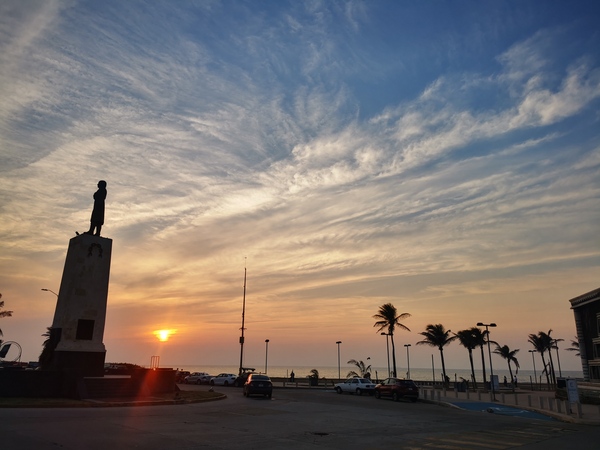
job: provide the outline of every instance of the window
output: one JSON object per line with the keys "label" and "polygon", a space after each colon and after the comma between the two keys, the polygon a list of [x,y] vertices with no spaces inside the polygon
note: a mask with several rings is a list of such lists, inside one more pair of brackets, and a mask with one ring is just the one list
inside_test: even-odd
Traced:
{"label": "window", "polygon": [[79,319],[76,332],[76,340],[93,340],[94,320],[83,319]]}

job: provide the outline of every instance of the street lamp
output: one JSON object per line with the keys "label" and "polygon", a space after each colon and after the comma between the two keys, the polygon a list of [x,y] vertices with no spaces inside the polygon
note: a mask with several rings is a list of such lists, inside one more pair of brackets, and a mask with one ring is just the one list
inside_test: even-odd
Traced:
{"label": "street lamp", "polygon": [[269,339],[266,339],[265,342],[266,346],[265,363],[265,374],[267,374],[267,370],[268,352],[268,347]]}
{"label": "street lamp", "polygon": [[390,367],[389,348],[389,334],[384,332],[383,332],[380,334],[386,336],[386,341],[387,357],[388,375],[389,378],[390,374]]}
{"label": "street lamp", "polygon": [[341,345],[342,341],[336,341],[338,352],[338,380],[341,380],[340,363],[340,343]]}
{"label": "street lamp", "polygon": [[407,359],[408,375],[408,379],[410,379],[410,368],[409,351],[409,347],[412,345],[410,344],[404,344],[404,347],[406,347],[407,355]]}
{"label": "street lamp", "polygon": [[498,326],[494,323],[486,324],[479,322],[478,321],[477,326],[483,326],[486,328],[487,340],[488,351],[489,355],[490,367],[490,382],[492,393],[493,400],[496,401],[495,395],[494,380],[492,361],[491,353],[490,340],[489,330],[488,327],[494,327]]}
{"label": "street lamp", "polygon": [[537,378],[535,362],[534,355],[537,351],[535,350],[528,350],[528,352],[532,354],[532,359],[534,371],[534,378],[536,382],[536,386],[537,384]]}
{"label": "street lamp", "polygon": [[43,291],[45,291],[50,292],[57,296],[58,299],[58,294],[53,291],[49,289],[43,288],[40,289]]}

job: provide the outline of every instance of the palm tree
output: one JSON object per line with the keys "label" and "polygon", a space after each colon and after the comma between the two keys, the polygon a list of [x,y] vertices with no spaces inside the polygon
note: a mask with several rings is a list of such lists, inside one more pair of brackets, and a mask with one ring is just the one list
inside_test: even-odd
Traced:
{"label": "palm tree", "polygon": [[46,338],[42,344],[43,348],[38,359],[39,364],[41,369],[46,369],[50,368],[52,361],[56,344],[51,342],[51,333],[52,327],[47,327],[47,331],[41,335]]}
{"label": "palm tree", "polygon": [[396,307],[391,302],[383,305],[379,307],[378,313],[372,317],[379,320],[373,326],[378,328],[377,332],[381,332],[382,330],[387,329],[387,334],[390,336],[392,345],[393,371],[393,376],[396,376],[397,372],[396,367],[395,346],[393,337],[395,328],[397,327],[409,331],[411,330],[399,321],[412,316],[408,313],[403,313],[398,315]]}
{"label": "palm tree", "polygon": [[576,335],[574,339],[575,340],[571,340],[570,345],[571,346],[567,348],[564,350],[570,351],[574,351],[576,356],[580,356],[580,348],[579,339]]}
{"label": "palm tree", "polygon": [[354,377],[366,378],[370,378],[371,365],[367,365],[362,361],[357,361],[352,359],[347,362],[347,364],[357,365],[358,372],[353,370],[348,372],[347,378]]}
{"label": "palm tree", "polygon": [[553,384],[556,384],[556,377],[555,372],[552,355],[551,351],[555,344],[555,340],[551,336],[551,329],[546,333],[542,332],[538,332],[538,336],[539,336],[546,350],[548,351],[550,368],[551,372],[551,379]]}
{"label": "palm tree", "polygon": [[474,369],[473,355],[472,351],[479,345],[476,335],[477,331],[480,332],[479,328],[474,327],[469,329],[459,331],[456,336],[462,346],[464,346],[468,351],[471,368],[471,379],[474,384],[475,388],[477,388]]}
{"label": "palm tree", "polygon": [[501,346],[498,344],[496,344],[496,348],[492,353],[500,355],[503,359],[507,360],[511,381],[514,379],[511,366],[511,362],[513,362],[518,370],[520,367],[518,360],[515,356],[519,351],[519,349],[511,350],[507,345]]}
{"label": "palm tree", "polygon": [[[11,317],[13,312],[14,311],[0,311],[0,318],[5,317]],[[4,301],[0,301],[0,308],[1,310],[4,306]],[[4,335],[3,334],[1,328],[0,331],[0,336]],[[0,299],[2,296],[2,294],[0,294]]]}
{"label": "palm tree", "polygon": [[[548,331],[550,332],[546,333],[540,331],[537,335],[535,334],[529,334],[528,342],[532,344],[534,348],[541,356],[544,368],[544,372],[546,373],[547,381],[548,385],[552,384],[551,383],[550,375],[553,375],[553,367],[551,354],[550,350],[552,346],[552,339],[550,336],[551,330]],[[549,371],[545,359],[544,354],[547,350],[550,356]]]}
{"label": "palm tree", "polygon": [[486,376],[485,355],[484,348],[487,343],[486,337],[487,338],[490,332],[486,330],[481,330],[480,328],[474,327],[471,329],[473,334],[473,338],[476,344],[476,346],[480,348],[481,357],[482,365],[483,379],[484,385],[486,382]]}
{"label": "palm tree", "polygon": [[558,342],[562,342],[565,340],[563,339],[553,339],[552,344],[552,348],[556,350],[556,354],[558,367],[559,373],[559,377],[562,377],[562,373],[560,361],[559,352]]}
{"label": "palm tree", "polygon": [[457,336],[450,336],[451,330],[446,330],[442,324],[438,324],[434,325],[430,324],[426,326],[426,331],[419,333],[426,338],[421,341],[417,342],[417,345],[422,344],[430,345],[430,346],[438,348],[440,352],[444,379],[444,383],[448,378],[446,374],[443,347],[445,346],[457,338]]}

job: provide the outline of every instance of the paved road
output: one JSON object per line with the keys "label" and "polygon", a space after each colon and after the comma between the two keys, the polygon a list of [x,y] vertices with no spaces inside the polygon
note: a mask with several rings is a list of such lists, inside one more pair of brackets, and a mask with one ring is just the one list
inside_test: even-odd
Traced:
{"label": "paved road", "polygon": [[[276,389],[271,400],[260,398],[244,398],[239,388],[218,388],[229,396],[223,401],[186,405],[139,407],[34,409],[0,409],[0,446],[1,450],[24,449],[74,449],[105,450],[134,449],[267,449],[462,449],[509,449],[546,450],[575,448],[580,449],[596,449],[600,440],[600,427],[468,411],[421,402],[416,403],[379,400],[369,396],[339,395],[331,391],[292,389]],[[190,386],[185,389],[207,389],[200,386]]]}

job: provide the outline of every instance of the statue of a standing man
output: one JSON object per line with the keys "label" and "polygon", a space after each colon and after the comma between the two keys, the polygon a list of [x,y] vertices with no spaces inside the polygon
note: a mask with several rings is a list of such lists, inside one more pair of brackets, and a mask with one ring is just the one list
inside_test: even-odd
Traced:
{"label": "statue of a standing man", "polygon": [[100,236],[101,229],[104,222],[105,210],[105,201],[107,194],[106,188],[107,184],[105,180],[100,180],[97,185],[99,189],[93,194],[94,202],[93,210],[92,212],[90,222],[90,229],[85,233],[91,235]]}

